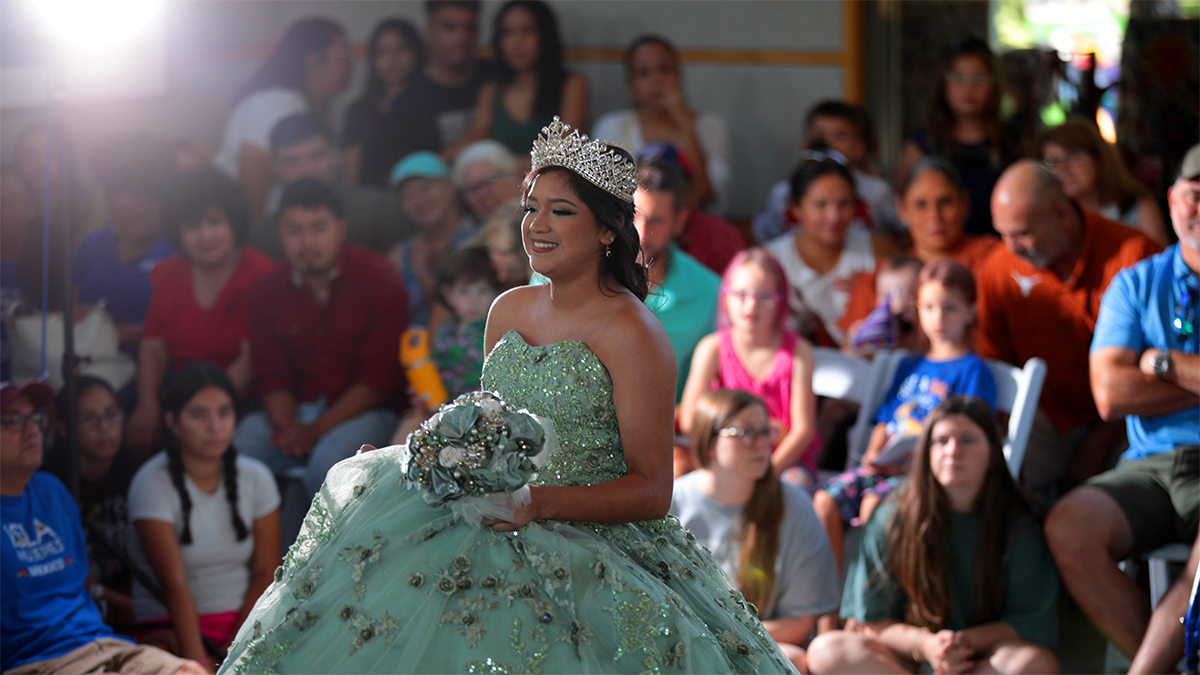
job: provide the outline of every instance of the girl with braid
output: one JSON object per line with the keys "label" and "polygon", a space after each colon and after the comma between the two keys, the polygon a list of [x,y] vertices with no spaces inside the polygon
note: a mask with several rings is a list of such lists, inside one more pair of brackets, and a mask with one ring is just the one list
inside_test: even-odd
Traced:
{"label": "girl with braid", "polygon": [[167,436],[166,449],[148,460],[134,478],[129,493],[129,517],[134,529],[133,559],[142,567],[151,569],[165,596],[165,607],[140,583],[134,586],[134,610],[139,622],[169,621],[175,631],[154,635],[154,642],[160,641],[180,655],[204,663],[207,657],[200,634],[222,648],[227,646],[280,564],[279,494],[271,473],[260,461],[239,455],[231,443],[237,419],[235,388],[224,371],[211,363],[201,362],[185,365],[169,377],[159,397]]}
{"label": "girl with braid", "polygon": [[754,604],[766,630],[801,673],[808,673],[804,649],[813,633],[817,617],[837,608],[839,580],[831,549],[804,489],[780,480],[771,463],[772,430],[764,401],[742,390],[722,389],[703,393],[696,403],[691,428],[691,445],[699,468],[675,480],[670,512],[710,550],[714,560],[736,584],[747,601]]}

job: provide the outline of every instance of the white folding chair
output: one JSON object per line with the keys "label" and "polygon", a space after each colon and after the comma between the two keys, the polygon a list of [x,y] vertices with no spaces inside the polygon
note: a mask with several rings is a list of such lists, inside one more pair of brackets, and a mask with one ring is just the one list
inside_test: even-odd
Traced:
{"label": "white folding chair", "polygon": [[996,410],[1010,414],[1006,436],[1003,440],[1003,450],[1010,471],[1014,478],[1019,479],[1021,466],[1031,431],[1047,368],[1043,360],[1035,357],[1028,360],[1022,369],[1007,363],[985,358],[996,382]]}
{"label": "white folding chair", "polygon": [[848,435],[847,467],[857,466],[870,439],[873,415],[880,405],[897,364],[896,353],[885,351],[877,353],[871,361],[830,348],[814,347],[814,368],[812,383],[814,393],[819,396],[856,402],[860,407],[860,412]]}

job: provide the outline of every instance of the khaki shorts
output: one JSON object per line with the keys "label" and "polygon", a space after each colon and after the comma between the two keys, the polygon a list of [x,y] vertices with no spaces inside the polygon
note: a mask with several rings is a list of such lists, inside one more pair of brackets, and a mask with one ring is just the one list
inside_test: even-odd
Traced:
{"label": "khaki shorts", "polygon": [[48,675],[52,673],[113,673],[135,675],[171,675],[185,665],[186,661],[158,648],[147,645],[139,645],[115,638],[101,638],[61,656],[27,663],[6,671],[2,675]]}
{"label": "khaki shorts", "polygon": [[1106,472],[1088,481],[1086,485],[1102,490],[1115,500],[1125,515],[1133,535],[1133,555],[1144,554],[1167,544],[1180,542],[1190,545],[1195,541],[1200,523],[1200,446],[1190,445],[1138,460],[1122,461],[1116,470]]}

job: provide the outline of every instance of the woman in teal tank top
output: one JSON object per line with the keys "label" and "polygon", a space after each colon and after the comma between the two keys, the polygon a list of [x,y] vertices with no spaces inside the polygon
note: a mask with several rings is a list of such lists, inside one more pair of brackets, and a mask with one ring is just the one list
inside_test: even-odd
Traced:
{"label": "woman in teal tank top", "polygon": [[400,446],[363,453],[334,466],[312,505],[299,538],[237,636],[222,673],[795,673],[748,603],[692,535],[667,514],[671,498],[675,359],[663,329],[643,303],[648,288],[632,214],[637,169],[627,152],[570,132],[556,118],[535,144],[531,172],[524,185],[522,237],[533,268],[550,283],[512,289],[494,302],[486,326],[483,388],[552,423],[559,444],[525,488],[485,495],[500,504],[493,517],[472,523],[426,496],[400,465],[408,450]]}
{"label": "woman in teal tank top", "polygon": [[585,128],[588,102],[588,83],[581,74],[568,72],[564,67],[563,49],[555,15],[546,3],[539,0],[510,0],[496,15],[493,32],[495,79],[483,86],[478,96],[471,130],[448,152],[451,156],[475,141],[491,138],[502,143],[519,156],[523,156],[541,129],[556,116],[572,127]]}

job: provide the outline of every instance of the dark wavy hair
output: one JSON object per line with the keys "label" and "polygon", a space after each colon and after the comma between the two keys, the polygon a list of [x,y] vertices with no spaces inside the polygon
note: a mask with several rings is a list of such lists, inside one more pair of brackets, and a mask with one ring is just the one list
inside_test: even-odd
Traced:
{"label": "dark wavy hair", "polygon": [[[167,377],[160,396],[160,403],[164,418],[169,413],[177,419],[189,402],[201,391],[213,386],[227,393],[237,409],[239,401],[233,383],[222,368],[207,362],[193,362],[183,366]],[[180,536],[180,544],[193,544],[190,522],[190,516],[193,505],[185,485],[185,471],[179,439],[166,426],[166,449],[169,472],[172,482],[180,497],[183,514],[183,526]],[[238,492],[237,449],[231,444],[222,457],[222,468],[227,498],[232,516],[232,522],[238,541],[244,541],[250,532],[238,511]]]}
{"label": "dark wavy hair", "polygon": [[273,87],[287,87],[304,93],[308,70],[306,60],[310,54],[324,54],[337,37],[346,35],[344,29],[333,20],[321,17],[314,17],[299,20],[291,24],[273,51],[246,84],[237,90],[234,99],[236,103],[255,92]]}
{"label": "dark wavy hair", "polygon": [[174,179],[170,186],[162,217],[163,234],[179,252],[183,252],[181,233],[183,228],[201,222],[210,208],[216,207],[222,211],[230,226],[237,244],[242,245],[247,241],[250,224],[250,206],[237,184],[223,172],[211,166],[199,166],[181,171]]}
{"label": "dark wavy hair", "polygon": [[[534,180],[541,175],[553,172],[559,172],[566,176],[571,191],[589,208],[600,227],[613,233],[614,241],[608,248],[612,255],[597,250],[601,260],[601,290],[610,291],[614,290],[610,284],[614,282],[634,294],[640,301],[644,301],[649,292],[649,283],[646,268],[639,260],[641,253],[640,239],[634,224],[634,204],[623,200],[597,186],[573,171],[559,166],[547,166],[528,173],[522,185],[522,205],[527,199]],[[619,146],[607,145],[609,149],[632,164],[632,156]]]}
{"label": "dark wavy hair", "polygon": [[385,84],[376,69],[375,64],[379,42],[383,35],[390,32],[397,33],[406,44],[414,51],[415,59],[413,74],[421,72],[424,66],[426,57],[424,43],[418,31],[409,21],[398,18],[390,18],[384,20],[376,26],[371,36],[368,47],[368,78],[361,100],[372,106],[377,106],[385,91]]}
{"label": "dark wavy hair", "polygon": [[520,8],[528,11],[534,18],[538,30],[537,89],[534,101],[534,115],[551,115],[560,111],[562,92],[567,74],[564,64],[563,47],[556,17],[548,5],[540,0],[509,0],[495,16],[493,31],[493,50],[497,76],[502,86],[512,82],[517,74],[502,58],[501,45],[502,22],[509,11]]}
{"label": "dark wavy hair", "polygon": [[968,38],[950,46],[943,55],[942,70],[936,79],[927,127],[928,137],[934,150],[953,158],[957,152],[953,136],[955,125],[955,113],[950,109],[947,99],[947,82],[946,75],[957,59],[967,57],[976,58],[984,64],[992,80],[992,86],[983,111],[990,149],[989,158],[993,166],[999,166],[1005,155],[1011,152],[1001,116],[1001,105],[1003,90],[1002,72],[994,55],[987,43],[977,38]]}
{"label": "dark wavy hair", "polygon": [[[738,537],[739,551],[735,583],[745,598],[756,606],[761,616],[770,612],[775,593],[776,565],[782,537],[780,529],[784,515],[782,485],[773,468],[769,468],[755,483],[754,490],[748,502],[742,507]],[[736,416],[751,406],[760,406],[765,414],[766,407],[762,400],[745,391],[724,389],[706,392],[697,400],[691,435],[692,449],[699,466],[707,468],[713,461],[713,450],[718,434]]]}
{"label": "dark wavy hair", "polygon": [[982,399],[953,395],[941,403],[925,419],[923,432],[903,486],[896,497],[896,509],[888,525],[886,573],[901,586],[908,600],[905,622],[936,632],[946,627],[951,617],[952,601],[949,584],[950,546],[948,539],[951,516],[949,496],[933,474],[930,464],[933,430],[937,423],[951,416],[965,416],[984,433],[988,447],[988,469],[972,511],[980,516],[980,531],[987,534],[979,538],[974,561],[974,617],[963,617],[972,625],[998,620],[1004,609],[1004,599],[1009,591],[1004,584],[1003,563],[1010,527],[1022,510],[1032,512],[1029,501],[1021,492],[1010,473],[1003,452],[996,420],[990,408]]}

